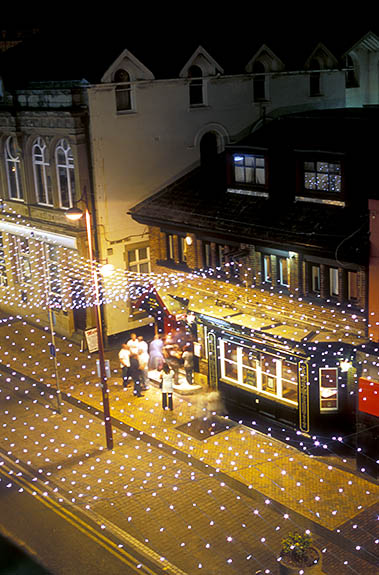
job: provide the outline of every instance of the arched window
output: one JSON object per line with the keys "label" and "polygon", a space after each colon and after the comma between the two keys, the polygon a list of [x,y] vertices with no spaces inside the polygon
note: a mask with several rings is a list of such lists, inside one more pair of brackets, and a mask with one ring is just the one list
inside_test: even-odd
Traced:
{"label": "arched window", "polygon": [[62,208],[69,208],[73,207],[75,195],[75,179],[74,160],[71,148],[69,144],[66,140],[62,139],[58,142],[56,149],[56,164],[58,185],[60,206]]}
{"label": "arched window", "polygon": [[253,66],[252,73],[258,75],[253,77],[253,85],[254,101],[262,101],[266,100],[266,80],[265,71],[266,73],[265,66],[260,61],[256,61]]}
{"label": "arched window", "polygon": [[346,86],[346,88],[350,88],[359,87],[359,83],[358,78],[357,71],[355,68],[353,60],[348,54],[346,57],[346,66],[348,69],[345,74]]}
{"label": "arched window", "polygon": [[203,83],[203,74],[201,68],[198,66],[194,65],[189,68],[188,73],[189,78],[191,78],[189,86],[189,98],[190,106],[195,106],[204,104]]}
{"label": "arched window", "polygon": [[131,87],[130,80],[130,76],[128,72],[124,69],[120,69],[115,72],[114,78],[114,82],[121,84],[116,86],[115,92],[116,96],[116,108],[118,112],[127,111],[132,109]]}
{"label": "arched window", "polygon": [[17,143],[14,136],[9,136],[5,143],[5,159],[7,178],[9,199],[24,200],[23,195],[21,175],[21,167],[20,156],[17,147]]}
{"label": "arched window", "polygon": [[53,202],[50,173],[50,165],[47,158],[47,149],[44,140],[39,136],[34,142],[32,149],[32,156],[34,176],[35,187],[37,203],[41,205],[53,206]]}
{"label": "arched window", "polygon": [[310,76],[310,96],[317,96],[321,95],[321,73],[316,70],[320,70],[321,66],[318,60],[312,59],[310,62],[310,67],[311,71]]}

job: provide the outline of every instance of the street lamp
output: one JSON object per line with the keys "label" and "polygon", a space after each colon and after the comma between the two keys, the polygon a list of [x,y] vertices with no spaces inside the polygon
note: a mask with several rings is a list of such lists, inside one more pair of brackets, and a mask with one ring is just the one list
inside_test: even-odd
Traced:
{"label": "street lamp", "polygon": [[[107,381],[105,365],[103,336],[99,293],[99,286],[97,270],[93,258],[91,222],[91,217],[87,207],[85,214],[85,218],[87,235],[92,279],[95,294],[96,320],[97,333],[99,356],[99,362],[104,413],[104,418],[107,449],[113,449],[113,437],[110,413],[109,400],[109,391],[107,385]],[[65,212],[65,216],[71,221],[78,221],[84,215],[83,211],[77,208],[70,208]]]}

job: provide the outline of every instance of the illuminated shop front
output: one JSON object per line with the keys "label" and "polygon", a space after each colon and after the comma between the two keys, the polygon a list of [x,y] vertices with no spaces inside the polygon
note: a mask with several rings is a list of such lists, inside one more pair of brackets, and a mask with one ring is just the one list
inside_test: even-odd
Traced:
{"label": "illuminated shop front", "polygon": [[203,356],[207,361],[209,385],[221,391],[227,404],[234,408],[240,408],[245,412],[258,413],[290,425],[305,433],[327,430],[341,431],[354,425],[354,392],[356,385],[352,346],[338,342],[319,342],[317,345],[286,340],[280,337],[273,337],[263,331],[252,332],[227,321],[199,314],[197,318],[198,336],[202,344]]}

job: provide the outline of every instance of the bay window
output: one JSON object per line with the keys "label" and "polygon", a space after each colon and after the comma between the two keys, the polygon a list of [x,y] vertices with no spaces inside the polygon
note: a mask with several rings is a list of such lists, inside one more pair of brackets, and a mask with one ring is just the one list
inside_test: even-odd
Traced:
{"label": "bay window", "polygon": [[298,405],[298,368],[297,363],[277,357],[271,353],[261,352],[253,348],[228,340],[220,340],[221,377],[230,383],[252,391],[276,398],[292,405]]}

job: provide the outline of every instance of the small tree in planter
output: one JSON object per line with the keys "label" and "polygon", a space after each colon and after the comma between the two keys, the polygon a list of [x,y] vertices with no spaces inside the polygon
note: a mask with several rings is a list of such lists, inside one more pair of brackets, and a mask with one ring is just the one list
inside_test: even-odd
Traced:
{"label": "small tree in planter", "polygon": [[305,575],[311,575],[322,574],[321,565],[321,557],[320,553],[312,544],[312,539],[309,533],[301,534],[297,532],[293,532],[282,540],[282,547],[280,561],[280,575],[292,575],[301,573]]}

